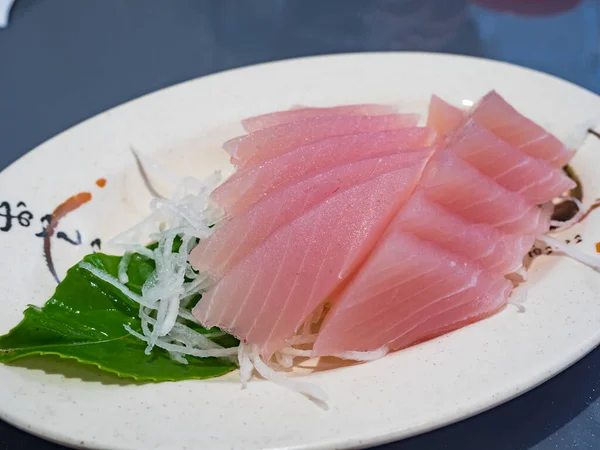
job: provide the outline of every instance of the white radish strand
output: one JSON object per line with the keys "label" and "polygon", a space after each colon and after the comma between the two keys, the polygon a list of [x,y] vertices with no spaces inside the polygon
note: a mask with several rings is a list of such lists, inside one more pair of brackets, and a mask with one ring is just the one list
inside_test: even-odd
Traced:
{"label": "white radish strand", "polygon": [[[216,357],[219,358],[227,357],[236,355],[238,351],[236,347],[231,348],[211,349],[197,349],[182,345],[173,344],[164,338],[158,338],[155,344],[155,346],[166,350],[170,352],[202,358]],[[145,342],[150,343],[150,339],[146,336],[132,329],[128,324],[124,324],[124,328],[132,335]]]}
{"label": "white radish strand", "polygon": [[275,356],[276,363],[282,368],[286,370],[288,370],[292,368],[294,364],[294,356],[287,354],[284,353],[280,351],[281,352],[276,352],[274,356]]}
{"label": "white radish strand", "polygon": [[242,389],[246,388],[248,383],[252,377],[254,370],[254,366],[250,358],[250,354],[245,343],[240,343],[237,356],[238,358],[238,364],[240,368],[240,380],[242,385]]}
{"label": "white radish strand", "polygon": [[140,296],[132,291],[126,286],[117,279],[106,272],[86,262],[82,261],[78,266],[83,269],[88,271],[98,278],[113,286],[126,296],[130,298],[136,302],[144,306],[154,309],[157,307],[155,303],[148,302]]}
{"label": "white radish strand", "polygon": [[[148,163],[148,159],[137,153],[138,160],[143,161],[170,181],[179,183],[171,199],[156,198],[151,201],[151,215],[132,228],[122,233],[110,242],[125,248],[125,254],[119,263],[118,279],[86,263],[82,263],[81,267],[91,272],[99,278],[109,283],[140,305],[140,317],[143,334],[138,333],[148,345],[147,352],[155,345],[168,351],[173,359],[183,363],[182,355],[189,354],[185,347],[195,347],[195,357],[201,355],[230,357],[238,350],[225,350],[205,336],[177,322],[184,319],[198,323],[190,312],[180,306],[188,304],[191,299],[210,286],[211,280],[194,271],[187,260],[188,254],[199,238],[205,238],[212,233],[211,225],[220,219],[222,211],[209,203],[209,194],[219,182],[220,174],[214,174],[205,181],[177,177],[163,170],[156,163]],[[155,261],[155,270],[142,287],[142,296],[133,292],[124,284],[128,282],[127,270],[133,253],[138,253]],[[164,232],[156,234],[157,247],[153,250],[144,247],[142,243],[149,231],[163,228]],[[173,244],[177,238],[182,239],[179,252],[173,252]],[[174,341],[183,342],[183,346],[175,345]],[[155,318],[150,315],[154,310]],[[218,350],[216,355],[212,350]]]}
{"label": "white radish strand", "polygon": [[130,251],[126,251],[122,257],[119,263],[118,270],[118,278],[121,283],[125,284],[129,282],[128,272],[127,274],[129,264],[132,256],[132,254]]}
{"label": "white radish strand", "polygon": [[199,325],[201,325],[200,324],[190,311],[180,307],[178,312],[178,316],[183,319],[186,320],[190,321]]}
{"label": "white radish strand", "polygon": [[168,353],[171,359],[178,363],[186,365],[189,363],[185,357],[179,353],[178,352],[168,351]]}
{"label": "white radish strand", "polygon": [[528,287],[524,286],[520,286],[514,290],[512,295],[508,299],[507,303],[516,307],[518,312],[522,313],[526,311],[525,307],[524,305],[527,299],[528,291]]}
{"label": "white radish strand", "polygon": [[258,373],[264,378],[289,389],[300,393],[306,396],[313,401],[319,406],[325,410],[329,409],[328,403],[328,394],[319,387],[310,383],[297,381],[286,375],[280,372],[275,371],[264,362],[259,355],[259,351],[257,346],[249,346],[248,351],[244,346],[244,353],[248,353],[250,359]]}
{"label": "white radish strand", "polygon": [[561,241],[546,235],[544,235],[537,238],[538,241],[551,248],[553,251],[569,257],[586,265],[596,271],[600,273],[600,257],[590,255],[582,251],[575,246],[571,246]]}
{"label": "white radish strand", "polygon": [[385,346],[373,351],[363,351],[365,352],[357,351],[348,351],[332,355],[341,359],[357,361],[361,361],[365,362],[372,361],[379,359],[383,357],[389,352],[389,348],[386,346]]}

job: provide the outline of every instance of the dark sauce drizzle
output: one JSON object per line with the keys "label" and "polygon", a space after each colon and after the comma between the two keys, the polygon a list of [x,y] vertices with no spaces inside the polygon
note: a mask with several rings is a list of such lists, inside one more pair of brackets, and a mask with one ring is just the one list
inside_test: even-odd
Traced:
{"label": "dark sauce drizzle", "polygon": [[[577,204],[571,200],[565,200],[555,205],[552,220],[564,222],[573,219],[579,211]],[[571,166],[566,165],[563,169],[567,176],[573,180],[576,184],[575,188],[569,191],[568,195],[581,201],[583,201],[584,195],[584,190],[580,178]],[[594,210],[600,207],[600,199],[596,199],[592,205],[585,211],[583,215],[576,223],[579,223],[583,220]],[[588,128],[588,133],[600,139],[600,133]],[[557,227],[551,227],[552,230]]]}

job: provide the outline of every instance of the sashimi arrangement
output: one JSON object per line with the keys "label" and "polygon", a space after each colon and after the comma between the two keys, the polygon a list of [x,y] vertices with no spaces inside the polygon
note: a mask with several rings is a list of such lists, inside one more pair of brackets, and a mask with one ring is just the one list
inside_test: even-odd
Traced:
{"label": "sashimi arrangement", "polygon": [[438,336],[493,315],[505,307],[516,286],[527,278],[523,262],[536,241],[597,268],[594,257],[580,254],[548,235],[550,228],[571,225],[551,219],[557,198],[568,199],[576,184],[563,169],[575,152],[554,136],[518,112],[494,90],[466,111],[432,96],[425,127],[417,114],[399,114],[392,105],[366,104],[319,108],[300,107],[245,119],[242,123],[247,133],[223,144],[237,171],[221,185],[216,175],[207,180],[183,179],[171,200],[158,196],[151,203],[152,216],[113,240],[125,249],[124,256],[90,255],[70,270],[44,308],[29,307],[22,322],[0,339],[0,362],[11,362],[27,356],[53,354],[96,366],[105,371],[147,382],[215,377],[239,367],[243,385],[256,373],[296,390],[324,404],[326,393],[287,374],[299,361],[323,356],[366,362]]}

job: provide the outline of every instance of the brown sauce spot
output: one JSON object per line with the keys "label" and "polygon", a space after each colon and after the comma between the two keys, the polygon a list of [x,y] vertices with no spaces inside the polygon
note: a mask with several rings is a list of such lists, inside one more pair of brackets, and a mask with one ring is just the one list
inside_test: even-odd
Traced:
{"label": "brown sauce spot", "polygon": [[554,210],[552,216],[552,220],[558,221],[565,222],[571,219],[578,213],[579,209],[576,203],[569,200],[565,200],[555,205]]}
{"label": "brown sauce spot", "polygon": [[[577,214],[579,209],[576,203],[570,200],[564,200],[554,206],[554,210],[551,219],[556,221],[565,222],[571,220]],[[568,195],[582,201],[583,199],[583,186],[578,176],[571,166],[567,165],[563,167],[564,173],[573,181],[575,182],[576,186],[568,192]],[[552,229],[556,227],[551,227]]]}
{"label": "brown sauce spot", "polygon": [[100,178],[95,181],[97,182],[95,182],[98,187],[103,188],[106,186],[107,180],[104,178]]}
{"label": "brown sauce spot", "polygon": [[598,242],[595,244],[596,252],[599,253],[600,253],[600,242]]}

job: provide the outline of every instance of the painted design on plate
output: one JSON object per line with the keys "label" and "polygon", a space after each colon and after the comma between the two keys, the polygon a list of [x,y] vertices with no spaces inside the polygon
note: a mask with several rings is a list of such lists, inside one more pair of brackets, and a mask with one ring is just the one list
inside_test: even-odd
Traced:
{"label": "painted design on plate", "polygon": [[[66,216],[92,200],[92,194],[88,192],[81,192],[70,197],[57,206],[51,213],[41,215],[39,220],[42,229],[33,235],[43,239],[43,256],[49,271],[56,283],[61,283],[56,271],[52,255],[52,237],[56,238],[74,246],[79,246],[83,245],[82,233],[78,229],[66,231],[58,228],[60,221]],[[9,201],[1,201],[0,206],[0,232],[7,233],[16,227],[29,228],[36,215],[28,209],[27,204],[23,201],[18,201],[14,207]],[[94,253],[101,250],[102,242],[100,238],[96,237],[89,242]],[[94,182],[99,188],[104,188],[107,182],[106,178],[100,178]]]}
{"label": "painted design on plate", "polygon": [[[9,233],[17,227],[29,228],[36,215],[28,209],[27,204],[23,201],[19,201],[13,206],[9,201],[2,201],[0,204],[0,232]],[[53,213],[41,215],[39,220],[42,230],[33,235],[44,239],[53,236],[58,222],[52,225],[52,221]],[[80,230],[68,231],[61,230],[56,232],[55,237],[72,245],[82,245],[81,233]],[[100,249],[101,241],[97,238],[89,243],[94,248]]]}

